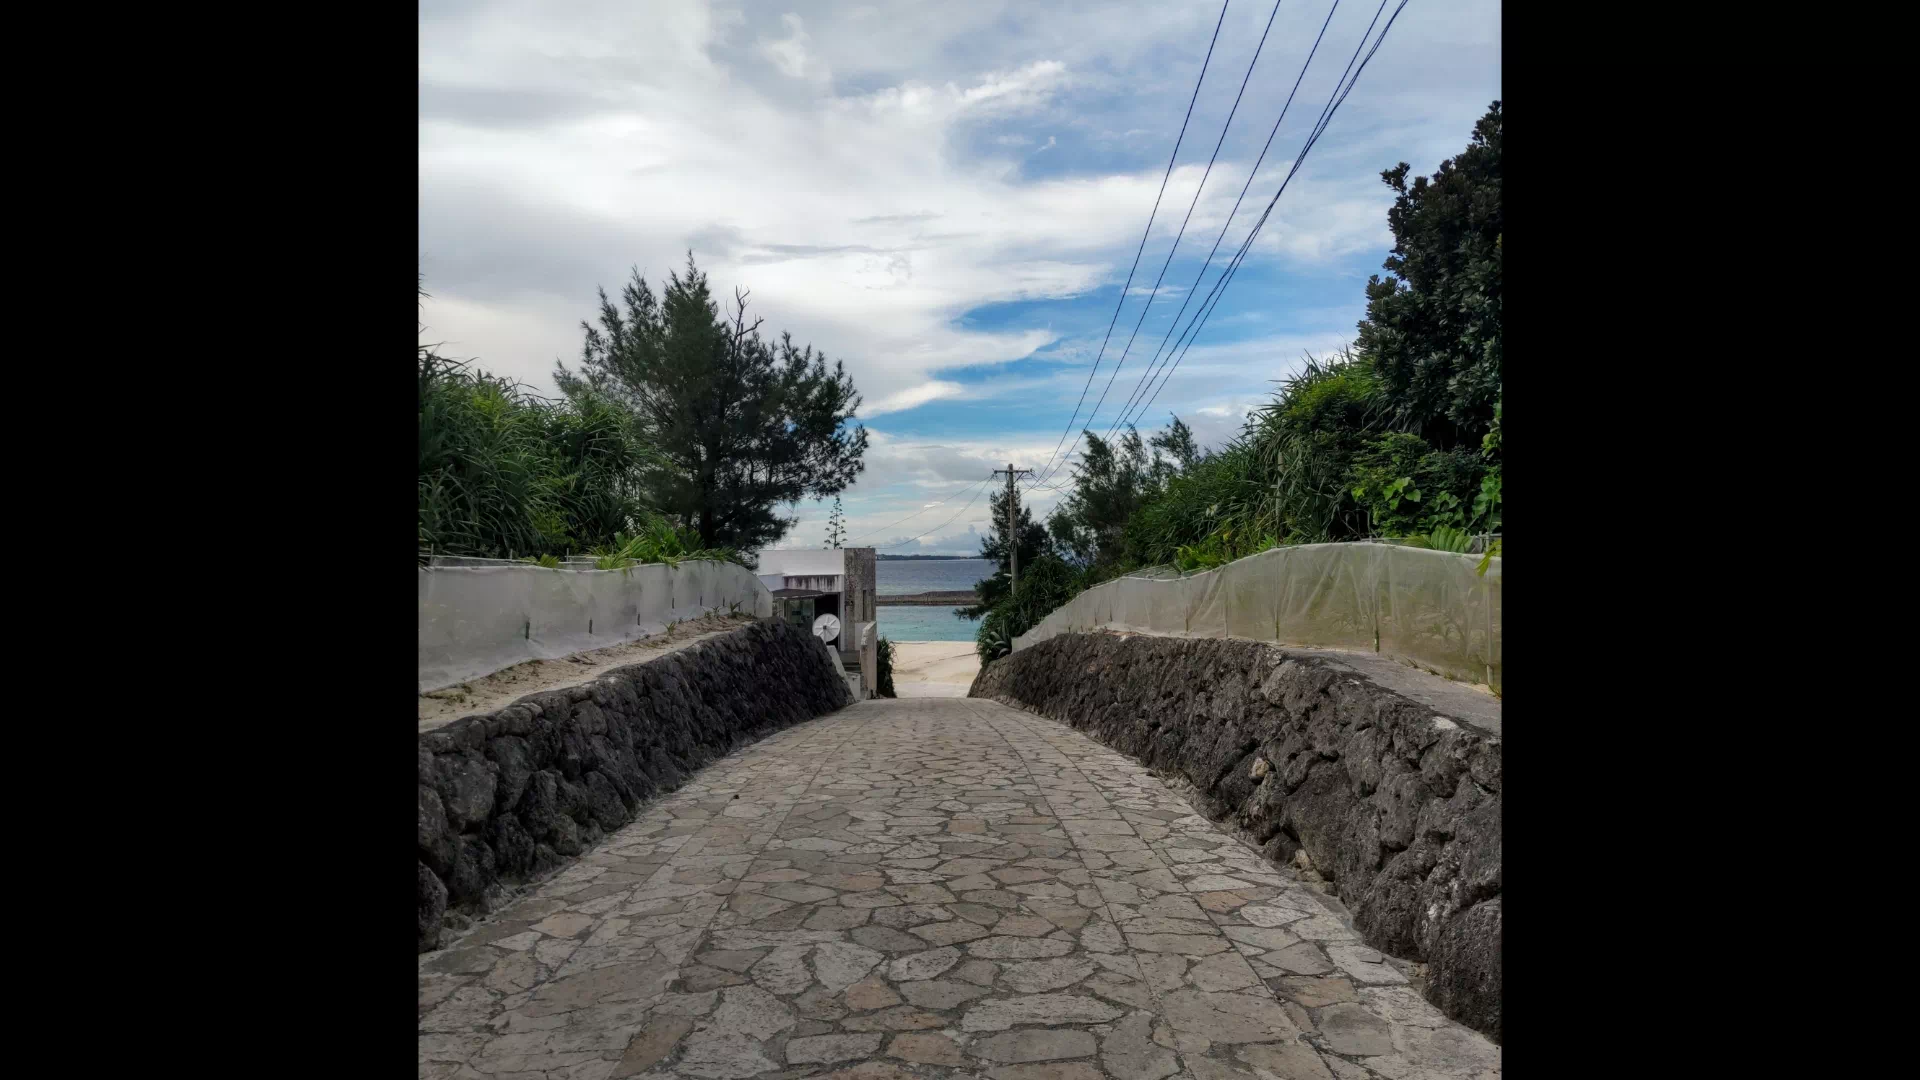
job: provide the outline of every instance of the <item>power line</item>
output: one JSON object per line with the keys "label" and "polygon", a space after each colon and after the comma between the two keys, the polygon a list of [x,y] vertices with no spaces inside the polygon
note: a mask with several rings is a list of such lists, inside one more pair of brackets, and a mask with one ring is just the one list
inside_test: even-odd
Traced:
{"label": "power line", "polygon": [[935,502],[927,504],[916,511],[888,525],[853,538],[845,543],[850,544],[855,541],[880,534],[896,526],[922,514],[929,510],[942,505],[966,489],[963,487]]}
{"label": "power line", "polygon": [[1110,439],[1123,423],[1127,414],[1138,402],[1146,387],[1152,385],[1161,357],[1180,322],[1214,256],[1217,252],[1282,124],[1323,39],[1329,25],[1340,4],[1340,0],[1334,0],[1310,51],[1255,163],[1216,239],[1156,351],[1121,412],[1104,437]]}
{"label": "power line", "polygon": [[1029,477],[1028,482],[1029,486],[1035,486],[1047,489],[1063,496],[1069,494],[1056,486],[1033,477]]}
{"label": "power line", "polygon": [[[1307,154],[1330,123],[1332,116],[1357,84],[1360,73],[1377,51],[1407,0],[1402,0],[1362,60],[1359,56],[1360,50],[1366,47],[1366,33],[1342,76],[1344,87],[1337,85],[1335,94],[1323,109],[1319,120],[1282,184],[1208,295],[1202,306],[1181,336],[1184,346],[1177,340],[1174,346],[1181,351],[1142,408],[1142,414],[1169,381],[1173,372],[1191,349],[1199,331],[1217,308],[1226,286],[1235,276],[1254,240],[1267,221],[1278,199],[1299,169]],[[1383,0],[1368,28],[1370,34],[1387,2]],[[1354,68],[1354,59],[1359,59],[1359,69]],[[1349,71],[1352,75],[1351,81],[1346,78]]]}
{"label": "power line", "polygon": [[[1330,122],[1333,115],[1355,86],[1361,73],[1377,51],[1408,0],[1401,0],[1395,11],[1368,49],[1365,33],[1355,55],[1356,60],[1362,47],[1368,50],[1356,70],[1351,59],[1347,68],[1353,74],[1350,80],[1343,74],[1344,88],[1337,87],[1334,95],[1323,109],[1321,118],[1305,144],[1280,188],[1264,210],[1231,262],[1225,269],[1185,332],[1181,335],[1185,342],[1178,357],[1167,367],[1165,375],[1136,416],[1143,414],[1167,383],[1197,338],[1198,333],[1217,306],[1226,286],[1235,274],[1288,184],[1297,173],[1306,156]],[[1384,0],[1368,28],[1370,34],[1388,0]]]}
{"label": "power line", "polygon": [[1051,465],[1060,448],[1065,442],[1067,432],[1072,429],[1080,408],[1095,376],[1119,313],[1123,305],[1135,271],[1165,190],[1196,101],[1203,82],[1220,29],[1231,0],[1225,0],[1205,57],[1177,139],[1145,230],[1126,282],[1122,289],[1099,353],[1083,388],[1082,394],[1068,423],[1043,469]]}
{"label": "power line", "polygon": [[1242,82],[1205,170],[1158,276],[1144,303],[1135,327],[1131,333],[1120,357],[1111,371],[1109,379],[1094,409],[1089,415],[1088,427],[1092,426],[1118,372],[1122,366],[1152,304],[1157,297],[1159,288],[1174,256],[1213,167],[1236,114],[1276,16],[1281,0],[1275,1],[1261,38],[1250,61]]}
{"label": "power line", "polygon": [[881,548],[894,548],[906,545],[942,529],[956,520],[977,500],[981,492],[986,490],[987,483],[994,478],[989,475],[965,506],[951,518],[939,525],[916,536],[894,544],[882,545]]}
{"label": "power line", "polygon": [[[1360,54],[1367,46],[1367,41],[1388,0],[1382,0],[1374,16],[1363,33],[1354,53],[1338,79],[1333,93],[1319,115],[1276,194],[1263,211],[1224,268],[1212,287],[1203,299],[1201,307],[1174,340],[1171,348],[1167,351],[1161,367],[1159,384],[1152,387],[1152,393],[1147,396],[1133,414],[1135,421],[1147,410],[1170,379],[1173,372],[1190,349],[1199,331],[1217,308],[1227,285],[1237,275],[1237,271],[1249,251],[1254,240],[1266,222],[1280,196],[1302,165],[1306,156],[1330,122],[1332,113],[1357,81],[1358,73],[1354,66],[1357,60],[1364,69],[1366,61],[1360,59]],[[1386,32],[1383,28],[1381,38],[1375,39],[1374,46],[1376,51]],[[1179,322],[1176,314],[1175,326],[1170,326],[1167,337],[1172,335]],[[1109,435],[1125,422],[1123,420],[1116,423]],[[1153,376],[1148,375],[1147,383],[1152,386]],[[1207,267],[1204,263],[1201,270],[1202,277]],[[1370,51],[1366,59],[1372,59]],[[1329,21],[1333,15],[1330,9]],[[1249,183],[1253,180],[1250,173]],[[1196,288],[1199,280],[1196,276]],[[1402,0],[1402,8],[1406,0]],[[1393,22],[1390,18],[1388,26]]]}

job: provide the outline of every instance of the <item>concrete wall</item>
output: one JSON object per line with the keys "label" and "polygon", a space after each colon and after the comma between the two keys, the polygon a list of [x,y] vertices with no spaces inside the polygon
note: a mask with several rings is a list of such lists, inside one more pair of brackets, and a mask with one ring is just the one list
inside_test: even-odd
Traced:
{"label": "concrete wall", "polygon": [[418,927],[420,952],[437,947],[448,911],[487,911],[505,898],[507,886],[548,874],[636,816],[646,798],[678,788],[695,771],[740,745],[844,706],[853,700],[830,651],[813,635],[781,623],[765,620],[644,663],[615,668],[580,686],[533,694],[495,712],[463,719],[418,736]]}
{"label": "concrete wall", "polygon": [[418,687],[421,692],[442,688],[534,659],[554,659],[663,632],[668,623],[731,608],[762,618],[772,615],[772,597],[750,571],[731,563],[687,561],[676,567],[652,564],[611,571],[554,570],[524,564],[470,567],[429,567],[418,570]]}
{"label": "concrete wall", "polygon": [[761,575],[838,575],[844,573],[843,549],[775,549],[759,552],[757,573]]}
{"label": "concrete wall", "polygon": [[1363,650],[1410,659],[1427,668],[1470,683],[1502,686],[1502,560],[1495,558],[1481,575],[1479,557],[1370,542],[1285,546],[1249,556],[1203,574],[1118,578],[1082,592],[1011,643],[1015,653],[1057,634],[1098,629],[1127,630],[1174,637],[1243,639],[1315,647]]}
{"label": "concrete wall", "polygon": [[877,569],[876,550],[872,548],[849,548],[842,551],[845,558],[845,588],[851,614],[847,621],[852,630],[841,645],[859,653],[865,697],[876,697],[878,684],[877,607]]}
{"label": "concrete wall", "polygon": [[1333,883],[1362,937],[1376,949],[1428,963],[1427,996],[1449,1016],[1500,1040],[1502,920],[1500,707],[1496,699],[1381,657],[1233,641],[1090,633],[1056,635],[984,667],[970,692],[1063,721],[1191,785],[1189,797],[1202,811],[1231,825],[1275,863],[1299,865]]}

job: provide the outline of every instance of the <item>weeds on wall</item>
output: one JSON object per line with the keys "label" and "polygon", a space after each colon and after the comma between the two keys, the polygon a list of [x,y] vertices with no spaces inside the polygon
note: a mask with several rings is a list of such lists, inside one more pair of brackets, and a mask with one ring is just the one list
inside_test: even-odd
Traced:
{"label": "weeds on wall", "polygon": [[613,544],[594,548],[588,552],[595,557],[595,568],[603,570],[621,569],[644,564],[663,564],[674,566],[685,560],[705,560],[747,565],[746,560],[735,549],[728,547],[700,547],[697,533],[690,529],[677,527],[659,516],[649,516],[634,535],[618,534]]}

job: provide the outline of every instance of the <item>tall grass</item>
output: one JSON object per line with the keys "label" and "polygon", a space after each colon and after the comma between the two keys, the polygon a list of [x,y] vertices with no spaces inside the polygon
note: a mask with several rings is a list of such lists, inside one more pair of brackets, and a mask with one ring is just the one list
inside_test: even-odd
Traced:
{"label": "tall grass", "polygon": [[511,379],[493,376],[420,347],[418,355],[419,425],[418,548],[422,558],[435,554],[506,558],[581,552],[591,545],[610,543],[642,515],[635,488],[637,470],[647,456],[618,410],[595,401],[557,403],[538,398]]}
{"label": "tall grass", "polygon": [[1352,463],[1384,425],[1387,410],[1374,372],[1367,362],[1344,348],[1338,357],[1323,360],[1308,356],[1302,369],[1282,382],[1280,390],[1250,418],[1244,438],[1255,456],[1262,481],[1259,493],[1246,509],[1246,525],[1254,531],[1275,535],[1284,543],[1318,543],[1362,537],[1369,533],[1367,515],[1347,491]]}

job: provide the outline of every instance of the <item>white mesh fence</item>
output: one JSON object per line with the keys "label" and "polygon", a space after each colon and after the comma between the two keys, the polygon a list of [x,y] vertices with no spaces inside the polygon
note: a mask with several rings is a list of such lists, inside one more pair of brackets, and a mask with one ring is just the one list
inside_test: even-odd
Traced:
{"label": "white mesh fence", "polygon": [[418,685],[421,693],[480,677],[532,659],[551,659],[661,633],[670,622],[733,609],[762,618],[772,615],[772,595],[751,571],[731,563],[688,561],[676,567],[650,563],[621,570],[553,570],[522,564],[436,565],[419,569]]}
{"label": "white mesh fence", "polygon": [[1343,543],[1282,547],[1247,557],[1211,571],[1182,577],[1124,577],[1084,591],[1013,642],[1015,651],[1061,633],[1108,629],[1184,637],[1226,637],[1309,646],[1375,651],[1403,657],[1458,679],[1501,686],[1500,558],[1493,558],[1484,576],[1477,573],[1480,557],[1386,544]]}

